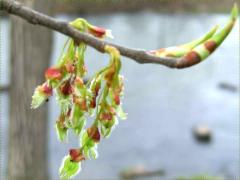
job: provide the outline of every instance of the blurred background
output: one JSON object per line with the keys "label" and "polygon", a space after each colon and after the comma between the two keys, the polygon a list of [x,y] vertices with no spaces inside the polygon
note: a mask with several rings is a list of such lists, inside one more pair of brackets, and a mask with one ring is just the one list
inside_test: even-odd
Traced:
{"label": "blurred background", "polygon": [[[104,139],[98,146],[99,158],[95,160],[88,160],[82,163],[82,171],[76,178],[81,179],[155,178],[172,179],[205,175],[205,179],[217,177],[234,180],[239,178],[239,48],[239,20],[233,30],[217,51],[204,62],[190,68],[179,70],[172,69],[159,65],[150,64],[140,65],[129,59],[122,57],[123,68],[121,72],[125,77],[125,97],[123,101],[123,108],[128,114],[127,121],[121,121],[109,139]],[[68,149],[79,146],[76,135],[70,134],[68,143],[60,143],[57,139],[54,126],[59,110],[54,98],[37,110],[30,110],[30,102],[34,87],[43,82],[44,76],[44,71],[47,67],[56,63],[67,37],[61,34],[36,26],[31,25],[19,18],[9,16],[1,13],[0,82],[0,99],[1,177],[7,176],[26,179],[31,177],[47,179],[58,179],[58,169],[64,156],[68,153]],[[70,21],[81,16],[94,25],[111,29],[115,38],[112,42],[129,47],[149,50],[181,44],[192,40],[204,34],[216,24],[224,25],[228,19],[230,10],[233,4],[232,0],[213,1],[201,0],[197,1],[153,0],[155,1],[137,0],[130,1],[124,0],[101,0],[43,1],[21,0],[26,5],[61,20]],[[100,68],[108,63],[108,57],[89,47],[87,51],[86,60],[89,77]]]}

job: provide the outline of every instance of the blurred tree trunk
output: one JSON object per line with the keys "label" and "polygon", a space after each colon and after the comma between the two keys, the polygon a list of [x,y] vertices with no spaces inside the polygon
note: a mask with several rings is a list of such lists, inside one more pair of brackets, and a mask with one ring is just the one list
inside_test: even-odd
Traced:
{"label": "blurred tree trunk", "polygon": [[[11,17],[11,77],[10,100],[10,112],[8,158],[8,175],[10,179],[48,179],[47,145],[47,107],[46,105],[36,110],[30,109],[31,97],[36,86],[44,81],[44,72],[49,63],[51,48],[52,36],[50,30],[37,26],[33,26],[19,18],[15,17]],[[19,0],[24,4],[43,13],[50,14],[50,8],[49,0]]]}

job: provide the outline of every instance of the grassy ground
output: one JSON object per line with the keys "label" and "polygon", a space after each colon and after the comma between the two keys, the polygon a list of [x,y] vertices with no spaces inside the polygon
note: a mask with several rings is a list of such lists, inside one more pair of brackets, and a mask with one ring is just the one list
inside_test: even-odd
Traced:
{"label": "grassy ground", "polygon": [[132,12],[141,10],[148,9],[159,12],[168,12],[172,13],[179,12],[229,12],[235,0],[56,0],[57,4],[55,7],[55,11],[58,13],[72,13],[91,14],[95,13],[97,14],[101,13],[124,12]]}

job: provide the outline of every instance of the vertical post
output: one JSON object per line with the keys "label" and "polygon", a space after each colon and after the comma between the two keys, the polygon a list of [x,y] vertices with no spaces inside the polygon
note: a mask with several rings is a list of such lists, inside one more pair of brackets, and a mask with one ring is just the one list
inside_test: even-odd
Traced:
{"label": "vertical post", "polygon": [[[30,109],[31,97],[35,86],[43,82],[44,80],[44,72],[49,63],[51,48],[52,36],[50,31],[44,28],[38,26],[34,26],[16,17],[11,17],[11,56],[10,54],[11,62],[11,75],[10,104],[9,136],[8,153],[8,175],[10,179],[48,179],[47,145],[47,105],[35,110]],[[44,13],[49,14],[51,8],[48,0],[21,0],[21,2],[30,7]]]}

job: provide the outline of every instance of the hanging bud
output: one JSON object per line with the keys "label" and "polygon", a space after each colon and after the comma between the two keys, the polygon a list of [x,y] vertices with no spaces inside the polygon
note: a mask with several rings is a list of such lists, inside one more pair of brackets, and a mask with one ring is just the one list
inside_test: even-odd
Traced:
{"label": "hanging bud", "polygon": [[62,78],[62,74],[60,69],[59,68],[51,67],[52,68],[48,68],[45,73],[45,77],[46,79],[55,80],[60,80]]}
{"label": "hanging bud", "polygon": [[101,81],[98,81],[95,86],[94,90],[96,90],[94,92],[97,97],[98,95],[99,91],[101,87]]}
{"label": "hanging bud", "polygon": [[70,80],[67,81],[60,86],[60,90],[62,94],[66,96],[71,94],[72,92],[73,94],[73,88],[70,82]]}
{"label": "hanging bud", "polygon": [[70,158],[71,156],[71,161],[75,162],[79,162],[83,160],[85,160],[85,158],[82,153],[80,149],[70,149],[69,152]]}
{"label": "hanging bud", "polygon": [[96,106],[96,96],[94,96],[91,101],[90,104],[90,108],[95,108]]}
{"label": "hanging bud", "polygon": [[48,85],[49,84],[45,82],[41,87],[41,89],[39,90],[43,91],[41,92],[47,96],[52,96],[53,92],[52,88]]}
{"label": "hanging bud", "polygon": [[35,90],[33,95],[32,98],[31,108],[35,109],[35,108],[39,107],[42,103],[46,101],[47,98],[52,95],[52,88],[48,85],[49,84],[45,82],[45,83],[40,86],[38,86]]}
{"label": "hanging bud", "polygon": [[116,105],[119,105],[120,103],[120,95],[119,94],[115,94],[114,97],[114,101]]}
{"label": "hanging bud", "polygon": [[88,127],[87,132],[88,136],[96,143],[98,143],[100,140],[100,133],[97,127],[95,126],[93,126],[89,128]]}

